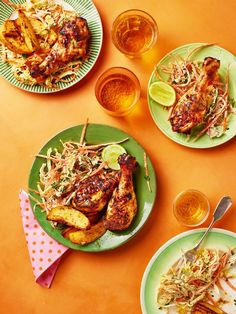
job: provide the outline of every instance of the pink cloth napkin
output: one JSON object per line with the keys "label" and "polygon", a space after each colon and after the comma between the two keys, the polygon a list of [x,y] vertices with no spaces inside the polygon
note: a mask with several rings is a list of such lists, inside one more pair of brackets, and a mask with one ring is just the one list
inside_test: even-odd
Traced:
{"label": "pink cloth napkin", "polygon": [[36,220],[30,205],[28,195],[25,191],[21,190],[19,195],[20,201],[21,213],[24,231],[31,261],[33,273],[35,277],[35,281],[43,287],[50,288],[52,282],[56,272],[62,256],[68,249],[68,248],[54,240],[48,235],[45,232],[40,226]]}

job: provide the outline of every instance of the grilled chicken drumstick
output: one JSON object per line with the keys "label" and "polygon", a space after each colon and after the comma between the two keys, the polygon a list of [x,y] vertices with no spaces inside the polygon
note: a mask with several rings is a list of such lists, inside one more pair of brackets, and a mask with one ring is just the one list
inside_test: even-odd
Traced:
{"label": "grilled chicken drumstick", "polygon": [[170,121],[174,132],[189,134],[193,127],[202,123],[212,101],[214,96],[214,88],[213,83],[217,76],[217,71],[220,66],[220,61],[216,59],[211,57],[207,57],[204,61],[202,69],[202,72],[194,86],[187,91],[180,99],[171,112]]}
{"label": "grilled chicken drumstick", "polygon": [[28,58],[27,63],[31,76],[37,80],[37,82],[44,82],[46,77],[57,70],[59,66],[63,66],[63,64],[66,64],[71,61],[84,57],[88,54],[88,50],[90,34],[87,22],[84,18],[80,17],[75,17],[64,24],[62,28],[59,32],[58,38],[56,42],[51,49],[48,55],[43,58],[36,52],[32,56]]}
{"label": "grilled chicken drumstick", "polygon": [[136,164],[136,159],[128,154],[124,154],[118,157],[118,161],[121,167],[120,174],[120,179],[118,187],[114,191],[110,200],[108,204],[105,221],[104,220],[105,227],[109,230],[113,231],[117,231],[126,230],[130,225],[137,211],[137,203],[133,185],[132,173],[135,168]]}

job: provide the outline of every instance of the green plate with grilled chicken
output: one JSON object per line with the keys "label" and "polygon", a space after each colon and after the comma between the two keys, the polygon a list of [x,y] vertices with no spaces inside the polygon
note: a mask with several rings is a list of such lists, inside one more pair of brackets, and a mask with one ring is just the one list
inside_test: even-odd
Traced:
{"label": "green plate with grilled chicken", "polygon": [[[208,148],[220,145],[232,139],[236,134],[236,115],[232,112],[236,111],[235,101],[236,99],[236,60],[235,56],[226,50],[216,45],[210,45],[199,43],[194,43],[179,47],[166,55],[157,65],[149,80],[148,91],[154,82],[162,81],[166,82],[172,86],[176,93],[176,100],[173,106],[169,107],[158,104],[148,93],[148,101],[150,112],[154,121],[158,127],[167,137],[181,145],[194,148]],[[161,97],[168,97],[163,90],[163,95],[158,95]]]}
{"label": "green plate with grilled chicken", "polygon": [[0,75],[5,79],[15,86],[30,92],[39,93],[51,93],[60,91],[68,88],[79,82],[81,79],[87,75],[94,65],[101,51],[103,35],[103,31],[100,16],[92,0],[65,0],[67,1],[57,0],[48,2],[43,0],[39,1],[28,1],[26,7],[26,0],[9,0],[7,5],[4,1],[0,1],[0,41],[4,44],[0,49]]}
{"label": "green plate with grilled chicken", "polygon": [[[79,125],[62,131],[47,142],[37,155],[34,161],[29,177],[28,189],[31,196],[30,202],[37,220],[41,226],[50,236],[66,246],[73,249],[93,252],[113,249],[125,243],[136,235],[146,222],[151,212],[154,205],[156,193],[156,181],[154,168],[143,147],[130,136],[121,130],[106,125],[92,124],[88,124],[86,131],[83,125]],[[73,238],[69,236],[64,224],[52,225],[51,217],[49,222],[43,205],[36,204],[46,202],[51,208],[56,207],[55,202],[60,202],[59,197],[67,202],[70,206],[81,210],[88,218],[97,218],[92,214],[99,210],[99,221],[94,223],[96,224],[105,218],[105,225],[107,229],[104,234],[94,241],[90,243],[83,245],[72,242]],[[109,205],[107,205],[111,200],[113,196],[113,191],[106,199],[104,208],[100,211],[97,204],[101,199],[103,193],[109,193],[109,184],[113,179],[117,180],[116,185],[119,184],[119,190],[127,190],[126,193],[125,205],[133,198],[131,190],[131,185],[136,196],[137,206],[137,211],[128,227],[123,230],[115,230],[112,226],[113,222],[108,220],[107,215]],[[93,153],[94,145],[98,145],[98,156],[104,148],[100,145],[105,143],[119,143],[124,149],[128,155],[135,157],[137,163],[134,168],[133,158],[123,159],[123,164],[120,160],[120,170],[107,169],[107,164],[104,168],[103,162],[100,163],[99,169],[95,168],[95,172],[91,178],[91,172],[87,177],[83,176],[83,182],[75,186],[77,179],[75,176],[75,170],[80,168],[80,171],[90,171],[88,164],[95,165],[98,159],[97,155]],[[99,181],[100,173],[103,178],[106,174],[106,179],[100,189],[102,192],[98,199],[94,197],[97,185],[102,183]],[[71,161],[67,154],[73,153],[75,148],[80,151],[84,149],[82,156]],[[53,191],[48,193],[40,194],[38,186],[39,181],[44,183],[39,186],[44,190],[46,186],[48,191]],[[86,144],[85,148],[73,143],[80,143],[82,135]],[[126,181],[127,185],[120,186],[121,178]],[[73,170],[66,170],[67,176],[64,176],[64,166]],[[126,180],[126,176],[133,179],[133,183]],[[93,213],[89,212],[91,208],[95,208]],[[113,208],[117,208],[118,205],[113,203]],[[122,217],[118,215],[115,219],[119,220]],[[72,163],[72,168],[67,165]],[[69,184],[74,184],[71,189]],[[94,202],[90,202],[93,197]],[[54,180],[55,176],[59,179]],[[126,213],[123,221],[125,221]],[[133,204],[130,204],[132,209]],[[91,230],[89,227],[87,231]]]}

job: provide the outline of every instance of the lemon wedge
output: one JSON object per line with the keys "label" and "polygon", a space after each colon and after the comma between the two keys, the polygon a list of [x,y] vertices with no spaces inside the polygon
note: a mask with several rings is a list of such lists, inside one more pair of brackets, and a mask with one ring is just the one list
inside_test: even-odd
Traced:
{"label": "lemon wedge", "polygon": [[121,145],[116,144],[112,144],[105,147],[102,152],[102,160],[108,163],[108,167],[114,170],[119,170],[120,168],[120,166],[118,162],[118,157],[123,154],[127,152],[126,151]]}
{"label": "lemon wedge", "polygon": [[173,87],[172,87],[168,84],[162,81],[158,81],[151,84],[149,88],[149,94],[152,99],[156,102],[163,106],[171,106],[175,103],[176,99],[176,93]]}

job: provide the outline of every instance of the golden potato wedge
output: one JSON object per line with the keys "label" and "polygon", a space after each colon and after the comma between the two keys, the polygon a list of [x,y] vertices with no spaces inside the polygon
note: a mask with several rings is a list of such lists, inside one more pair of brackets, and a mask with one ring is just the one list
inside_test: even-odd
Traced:
{"label": "golden potato wedge", "polygon": [[78,231],[79,230],[73,227],[69,227],[65,229],[64,229],[62,233],[63,237],[69,239],[69,233]]}
{"label": "golden potato wedge", "polygon": [[44,32],[46,28],[45,27],[43,23],[39,20],[35,18],[30,17],[28,18],[31,24],[34,31],[37,35],[39,35],[43,32]]}
{"label": "golden potato wedge", "polygon": [[38,50],[40,47],[39,42],[31,24],[29,20],[22,10],[18,10],[18,18],[16,19],[16,23],[19,25],[21,32],[26,44],[31,51],[32,52]]}
{"label": "golden potato wedge", "polygon": [[54,30],[50,29],[48,33],[48,40],[47,40],[50,45],[52,45],[56,42],[58,37],[56,32]]}
{"label": "golden potato wedge", "polygon": [[75,227],[75,228],[84,230],[90,228],[90,222],[89,220],[84,214],[77,210],[71,207],[65,206],[59,206],[51,209],[47,216],[47,219],[51,221],[62,223],[69,226]]}
{"label": "golden potato wedge", "polygon": [[31,51],[26,44],[23,37],[19,35],[18,26],[15,20],[7,20],[1,25],[0,30],[0,41],[10,50],[16,53],[21,54],[29,54],[32,52]]}
{"label": "golden potato wedge", "polygon": [[76,244],[83,245],[85,245],[94,241],[101,237],[106,231],[106,229],[104,225],[103,220],[100,220],[97,224],[93,225],[90,229],[86,230],[77,230],[74,228],[70,228],[65,230],[62,234],[64,237],[68,239],[72,242]]}
{"label": "golden potato wedge", "polygon": [[29,18],[29,19],[34,31],[36,34],[37,35],[44,40],[47,38],[47,43],[48,41],[49,45],[53,45],[56,42],[57,38],[57,33],[52,29],[49,30],[45,28],[44,24],[39,20],[34,18]]}
{"label": "golden potato wedge", "polygon": [[18,18],[15,20],[6,20],[0,28],[0,41],[10,50],[16,53],[23,54],[30,54],[40,48],[39,42],[37,37],[29,20],[22,10],[18,10]]}

